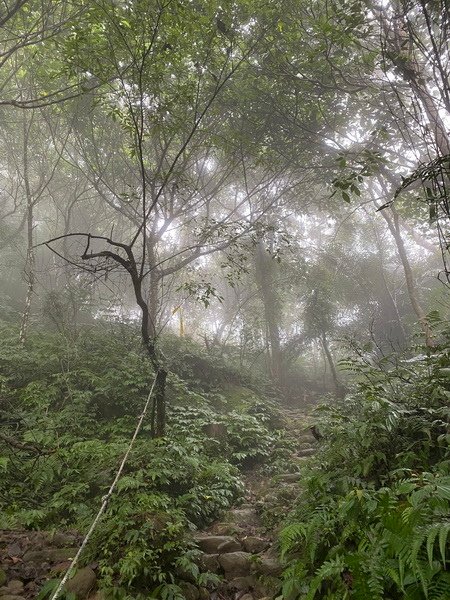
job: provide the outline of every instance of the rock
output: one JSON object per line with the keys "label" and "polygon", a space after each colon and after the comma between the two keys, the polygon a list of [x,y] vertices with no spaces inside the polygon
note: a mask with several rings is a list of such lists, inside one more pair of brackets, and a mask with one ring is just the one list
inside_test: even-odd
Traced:
{"label": "rock", "polygon": [[290,483],[294,483],[300,480],[301,478],[301,474],[299,473],[286,473],[288,474],[283,474],[278,477],[278,480],[282,482]]}
{"label": "rock", "polygon": [[88,599],[89,600],[106,600],[106,598],[105,594],[102,590],[98,590],[95,594],[89,596]]}
{"label": "rock", "polygon": [[6,572],[2,569],[0,567],[0,586],[4,586],[2,585],[7,581],[7,577]]}
{"label": "rock", "polygon": [[242,543],[245,551],[253,554],[257,554],[267,549],[270,545],[269,541],[259,537],[253,536],[248,536],[243,539]]}
{"label": "rock", "polygon": [[234,538],[230,536],[198,536],[195,540],[202,551],[208,554],[231,552],[241,550],[241,544]]}
{"label": "rock", "polygon": [[95,585],[96,581],[96,573],[89,567],[84,567],[76,572],[76,574],[65,584],[64,589],[66,592],[74,594],[77,600],[83,600],[88,597],[89,593]]}
{"label": "rock", "polygon": [[18,580],[10,580],[7,585],[8,590],[10,590],[10,593],[13,594],[19,595],[23,592],[24,588],[24,584],[22,581]]}
{"label": "rock", "polygon": [[13,557],[22,556],[23,552],[20,545],[17,542],[10,544],[6,549],[8,556]]}
{"label": "rock", "polygon": [[305,441],[299,444],[298,443],[298,448],[302,450],[304,449],[308,449],[312,448],[312,445],[310,441]]}
{"label": "rock", "polygon": [[246,508],[242,509],[237,509],[231,510],[228,514],[230,520],[240,526],[254,526],[259,524],[259,520],[258,516],[256,512],[253,508]]}
{"label": "rock", "polygon": [[56,576],[66,572],[69,567],[70,567],[71,561],[64,561],[66,562],[59,563],[52,567],[51,571],[50,571],[52,575],[56,575]]}
{"label": "rock", "polygon": [[1,596],[1,600],[27,600],[22,596],[21,596],[13,594],[6,594],[8,595],[3,595]]}
{"label": "rock", "polygon": [[222,536],[238,536],[243,533],[244,533],[244,529],[234,523],[217,523],[212,526],[211,532],[215,535]]}
{"label": "rock", "polygon": [[218,573],[220,569],[219,561],[218,560],[219,554],[202,554],[199,559],[199,565],[202,570],[214,573]]}
{"label": "rock", "polygon": [[76,542],[76,536],[72,534],[68,533],[56,532],[53,537],[51,543],[59,548],[69,547],[74,545]]}
{"label": "rock", "polygon": [[217,549],[219,553],[228,553],[238,551],[242,549],[241,543],[234,539],[231,541],[226,541],[219,545],[218,549]]}
{"label": "rock", "polygon": [[200,587],[198,591],[199,591],[199,600],[210,600],[211,596],[207,588],[203,587]]}
{"label": "rock", "polygon": [[256,577],[251,575],[246,575],[248,576],[237,577],[228,582],[227,587],[228,591],[238,591],[245,592],[255,587],[257,583]]}
{"label": "rock", "polygon": [[34,580],[28,582],[25,587],[25,590],[27,598],[34,598],[38,595],[39,591],[39,587],[36,581]]}
{"label": "rock", "polygon": [[246,595],[242,596],[240,600],[254,600],[254,598],[252,594],[244,594]]}
{"label": "rock", "polygon": [[198,588],[194,585],[188,582],[187,582],[182,581],[179,585],[179,586],[182,590],[184,599],[187,600],[199,600],[200,594]]}
{"label": "rock", "polygon": [[277,577],[281,575],[283,568],[278,559],[267,556],[262,556],[258,562],[255,566],[255,570],[260,574],[267,576]]}
{"label": "rock", "polygon": [[315,449],[311,448],[306,448],[302,449],[299,449],[297,453],[298,456],[301,457],[307,457],[312,455],[316,453]]}
{"label": "rock", "polygon": [[78,549],[79,548],[63,548],[59,549],[51,548],[45,548],[41,550],[33,550],[26,552],[23,558],[23,562],[41,563],[45,562],[56,563],[63,562],[69,559],[74,557]]}
{"label": "rock", "polygon": [[219,555],[219,563],[224,570],[228,579],[232,579],[240,576],[249,575],[251,564],[251,554],[244,552],[238,552],[235,552]]}

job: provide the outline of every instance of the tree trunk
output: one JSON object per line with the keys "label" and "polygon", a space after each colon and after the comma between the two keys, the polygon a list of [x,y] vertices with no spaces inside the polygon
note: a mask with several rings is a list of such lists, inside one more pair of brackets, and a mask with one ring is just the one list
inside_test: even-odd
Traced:
{"label": "tree trunk", "polygon": [[257,284],[264,310],[264,318],[266,326],[266,338],[269,351],[269,366],[270,374],[273,380],[282,385],[283,381],[283,371],[279,324],[279,302],[276,291],[276,283],[274,275],[274,261],[266,251],[261,240],[257,246],[255,260],[255,271]]}
{"label": "tree trunk", "polygon": [[431,330],[428,323],[425,312],[422,307],[418,298],[416,286],[412,270],[402,236],[399,224],[398,214],[392,206],[391,208],[380,211],[387,224],[396,244],[398,253],[404,270],[406,284],[411,305],[422,329],[425,339],[425,343],[429,348],[434,346]]}
{"label": "tree trunk", "polygon": [[398,325],[398,340],[397,340],[401,347],[405,347],[407,344],[408,337],[404,328],[398,308],[389,286],[386,276],[384,265],[385,259],[383,246],[379,234],[377,224],[373,221],[373,226],[378,252],[379,264],[382,281],[386,297],[391,308],[392,314]]}
{"label": "tree trunk", "polygon": [[336,396],[341,398],[345,396],[346,391],[345,387],[339,379],[330,348],[328,342],[325,332],[322,332],[320,339],[327,360],[329,365],[335,389]]}
{"label": "tree trunk", "polygon": [[27,215],[26,219],[27,229],[27,253],[25,271],[25,275],[27,282],[27,291],[24,310],[22,315],[19,336],[20,344],[25,344],[28,332],[31,311],[32,301],[35,285],[35,256],[33,238],[33,233],[34,225],[33,221],[34,217],[33,210],[34,206],[29,177],[28,149],[29,129],[30,125],[27,126],[25,118],[23,122],[24,135],[23,158],[23,175],[27,206]]}
{"label": "tree trunk", "polygon": [[156,337],[154,323],[150,317],[149,304],[144,299],[142,287],[143,278],[139,275],[132,251],[128,248],[127,253],[130,260],[127,268],[132,280],[136,301],[141,310],[141,335],[143,343],[149,357],[155,373],[156,381],[154,390],[153,407],[151,413],[151,428],[152,436],[157,437],[162,437],[165,433],[166,412],[165,407],[165,389],[167,376],[168,372],[163,365],[161,354],[157,347]]}
{"label": "tree trunk", "polygon": [[403,6],[397,3],[396,12],[392,17],[387,17],[383,10],[370,1],[371,9],[379,16],[386,43],[385,55],[391,61],[420,102],[429,121],[430,127],[434,137],[437,151],[443,156],[450,154],[450,140],[437,101],[429,91],[427,85],[427,74],[415,56],[414,47],[417,43],[411,24]]}

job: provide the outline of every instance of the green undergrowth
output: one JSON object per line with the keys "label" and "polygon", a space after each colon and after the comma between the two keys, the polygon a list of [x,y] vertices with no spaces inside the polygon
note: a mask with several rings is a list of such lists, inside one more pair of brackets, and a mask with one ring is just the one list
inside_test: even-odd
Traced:
{"label": "green undergrowth", "polygon": [[334,600],[449,600],[450,592],[450,353],[448,333],[440,338],[440,345],[432,349],[420,349],[394,364],[389,357],[377,362],[364,350],[343,365],[354,372],[358,382],[351,393],[340,402],[321,406],[318,423],[323,438],[316,456],[310,462],[299,483],[300,494],[280,538],[282,555],[287,564],[284,576],[283,598],[309,600],[327,599]]}
{"label": "green undergrowth", "polygon": [[[243,493],[241,470],[268,459],[278,439],[276,411],[254,383],[222,363],[216,370],[218,360],[187,340],[181,340],[179,346],[173,338],[165,344],[171,371],[168,380],[168,427],[165,439],[151,439],[149,424],[144,424],[108,508],[83,558],[84,562],[98,562],[102,586],[116,598],[144,598],[153,593],[154,597],[181,598],[176,574],[181,569],[204,586],[208,582],[195,565],[195,551],[188,532],[209,524],[234,503]],[[133,433],[152,381],[152,373],[135,331],[124,327],[91,326],[71,341],[57,334],[35,332],[23,349],[17,342],[17,331],[3,324],[0,345],[0,528],[75,529],[86,532],[112,480]],[[218,436],[208,433],[211,424],[218,426]]]}

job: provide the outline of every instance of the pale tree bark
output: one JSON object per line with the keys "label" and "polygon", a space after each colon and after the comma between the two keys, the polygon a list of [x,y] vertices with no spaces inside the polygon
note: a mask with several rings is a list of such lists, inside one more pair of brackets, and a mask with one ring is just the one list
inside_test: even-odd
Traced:
{"label": "pale tree bark", "polygon": [[279,316],[279,303],[276,290],[276,282],[274,270],[274,260],[264,247],[264,243],[261,239],[257,244],[255,258],[255,272],[257,284],[264,311],[264,319],[266,327],[266,337],[269,353],[269,366],[270,374],[273,380],[282,385],[283,381],[283,372],[281,343],[280,339]]}
{"label": "pale tree bark", "polygon": [[397,211],[392,207],[380,211],[395,241],[399,257],[403,268],[408,294],[412,308],[418,320],[425,338],[425,343],[429,348],[434,346],[433,338],[426,314],[422,307],[418,296],[417,289],[413,273],[401,232],[399,224],[399,217]]}
{"label": "pale tree bark", "polygon": [[402,347],[406,346],[408,338],[399,312],[397,304],[390,289],[386,276],[385,263],[385,255],[383,246],[376,223],[374,221],[373,226],[378,253],[379,263],[381,278],[385,293],[385,295],[391,308],[393,315],[398,325],[399,337],[398,341]]}
{"label": "pale tree bark", "polygon": [[[420,302],[416,283],[404,241],[402,233],[400,216],[393,205],[387,206],[380,211],[380,206],[377,202],[374,190],[371,189],[372,200],[374,205],[383,217],[394,240],[399,258],[403,268],[408,295],[412,309],[417,318],[425,338],[425,343],[429,348],[434,346],[433,338],[426,314]],[[386,198],[390,196],[390,192],[384,180],[379,177],[379,183],[384,193]]]}
{"label": "pale tree bark", "polygon": [[339,378],[329,344],[325,331],[323,331],[320,336],[320,340],[326,359],[329,365],[337,398],[338,397],[344,397],[346,392],[346,388],[342,383]]}
{"label": "pale tree bark", "polygon": [[35,271],[35,255],[33,234],[34,226],[34,200],[30,184],[29,161],[29,151],[28,147],[30,130],[32,123],[32,118],[28,124],[24,117],[23,124],[23,178],[26,200],[26,216],[27,248],[26,263],[24,272],[27,283],[27,291],[24,310],[22,314],[19,336],[20,343],[25,344],[28,332],[32,305],[32,301],[35,289],[36,274]]}

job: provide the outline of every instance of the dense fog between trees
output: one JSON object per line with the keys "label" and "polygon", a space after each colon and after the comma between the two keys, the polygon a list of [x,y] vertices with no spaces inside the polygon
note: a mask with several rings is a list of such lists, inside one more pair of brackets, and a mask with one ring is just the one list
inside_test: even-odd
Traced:
{"label": "dense fog between trees", "polygon": [[[85,423],[72,431],[73,440],[128,438],[131,432],[127,417],[139,415],[152,380],[156,380],[148,417],[148,444],[169,443],[185,429],[177,420],[200,402],[203,413],[190,415],[200,428],[218,422],[223,429],[201,431],[216,441],[225,432],[236,437],[224,460],[244,469],[270,457],[275,441],[257,428],[267,423],[258,411],[264,405],[308,413],[325,399],[336,413],[319,426],[316,417],[304,421],[318,439],[344,449],[348,419],[377,420],[363,402],[390,401],[399,420],[404,400],[401,381],[415,388],[410,397],[423,398],[426,377],[421,359],[431,361],[427,371],[448,377],[449,260],[450,95],[449,8],[447,0],[324,1],[244,0],[229,1],[5,0],[0,6],[0,320],[4,339],[0,356],[0,472],[9,473],[3,528],[72,526],[82,530],[104,485],[92,482],[90,510],[38,515],[31,499],[22,503],[10,465],[32,478],[32,460],[47,462],[65,418]],[[308,567],[289,562],[283,598],[357,598],[361,567],[321,550]],[[449,569],[443,552],[448,538],[440,537],[441,563],[432,574],[422,575],[410,558],[411,580],[371,586],[370,598],[426,598],[436,588],[434,598],[449,598],[450,582],[436,573]],[[110,588],[154,591],[156,597],[177,599],[176,580],[165,574],[158,582],[136,566],[139,575],[117,574],[102,557],[103,581]],[[428,435],[441,448],[448,443],[447,384],[432,382],[435,405],[418,402],[414,415],[438,409]],[[364,479],[373,468],[413,468],[416,462],[389,464],[387,449],[357,474]],[[335,584],[324,585],[313,576],[325,560],[334,561]],[[200,527],[212,522],[228,502],[222,499],[193,522]],[[227,465],[222,473],[234,500],[238,495],[238,475]],[[242,424],[231,416],[241,400],[249,411]],[[258,450],[238,448],[247,435],[261,441]],[[297,552],[293,540],[285,534],[283,556]],[[103,549],[111,543],[112,529],[103,531]],[[192,520],[181,503],[179,523]],[[341,442],[332,437],[341,418]],[[415,576],[423,587],[406,590]],[[361,398],[353,390],[367,379]],[[376,475],[375,490],[388,480]],[[434,539],[427,543],[431,566]],[[120,453],[111,448],[111,466]]]}

